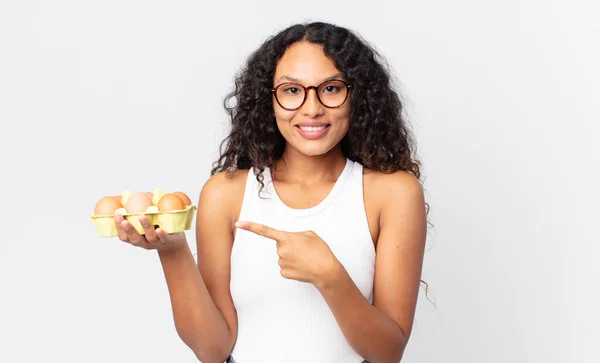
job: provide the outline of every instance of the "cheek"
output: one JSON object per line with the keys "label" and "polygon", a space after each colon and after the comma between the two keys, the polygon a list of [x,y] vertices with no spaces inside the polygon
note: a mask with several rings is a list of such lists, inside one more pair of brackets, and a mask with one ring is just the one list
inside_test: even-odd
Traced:
{"label": "cheek", "polygon": [[350,115],[349,110],[338,110],[342,112],[340,112],[336,115],[335,119],[335,123],[339,125],[340,129],[344,129],[345,130],[349,129],[350,119]]}
{"label": "cheek", "polygon": [[292,112],[279,109],[275,109],[275,111],[274,112],[278,127],[284,127],[289,126],[289,124],[293,119],[296,114],[296,112]]}

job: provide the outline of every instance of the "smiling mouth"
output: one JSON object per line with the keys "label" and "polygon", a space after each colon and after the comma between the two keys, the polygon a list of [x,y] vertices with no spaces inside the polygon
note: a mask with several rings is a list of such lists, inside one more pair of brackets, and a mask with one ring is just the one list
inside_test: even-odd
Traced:
{"label": "smiling mouth", "polygon": [[321,131],[331,126],[330,124],[326,124],[328,125],[316,126],[304,126],[296,125],[296,127],[306,132],[316,132]]}

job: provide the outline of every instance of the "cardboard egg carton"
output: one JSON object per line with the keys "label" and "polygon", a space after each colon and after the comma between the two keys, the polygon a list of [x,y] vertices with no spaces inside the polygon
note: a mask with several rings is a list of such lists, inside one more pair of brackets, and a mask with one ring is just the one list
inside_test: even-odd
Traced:
{"label": "cardboard egg carton", "polygon": [[[144,214],[156,228],[160,227],[164,231],[169,234],[183,232],[191,229],[196,208],[193,204],[186,207],[182,210],[175,210],[167,212],[160,212],[156,206],[149,206],[146,211],[141,213],[130,213],[124,208],[119,208],[114,212],[122,214],[125,220],[129,221],[139,234],[145,235],[145,233],[139,219]],[[92,215],[89,218],[92,223],[95,224],[97,231],[101,237],[114,237],[118,236],[115,220],[115,214],[109,215]],[[126,201],[125,194],[123,200]]]}

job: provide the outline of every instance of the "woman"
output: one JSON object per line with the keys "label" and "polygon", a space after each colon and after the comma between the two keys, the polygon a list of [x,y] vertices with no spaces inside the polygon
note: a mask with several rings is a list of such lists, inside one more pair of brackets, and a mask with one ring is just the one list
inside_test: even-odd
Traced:
{"label": "woman", "polygon": [[249,59],[228,99],[235,99],[235,105],[225,104],[233,125],[223,150],[200,194],[196,221],[197,265],[183,234],[167,235],[144,219],[145,236],[141,236],[120,216],[116,216],[120,239],[139,247],[158,250],[170,294],[176,328],[179,335],[203,363],[228,361],[242,363],[265,362],[400,362],[411,332],[420,281],[426,235],[426,210],[412,138],[402,117],[402,105],[391,84],[390,77],[372,49],[356,35],[341,27],[322,23],[292,26],[266,41]]}

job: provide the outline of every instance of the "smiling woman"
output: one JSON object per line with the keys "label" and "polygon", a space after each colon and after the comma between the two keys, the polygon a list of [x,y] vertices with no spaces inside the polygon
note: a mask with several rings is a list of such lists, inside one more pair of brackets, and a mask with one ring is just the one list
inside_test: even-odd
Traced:
{"label": "smiling woman", "polygon": [[[182,236],[158,236],[148,243],[156,244],[168,285],[177,332],[202,362],[356,362],[400,362],[411,333],[421,274],[426,234],[426,209],[412,137],[401,114],[403,106],[377,53],[354,33],[342,27],[323,23],[295,25],[270,38],[250,56],[225,104],[231,119],[231,131],[198,200],[196,239],[198,254],[197,265]],[[226,106],[235,98],[235,106]]]}

